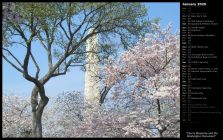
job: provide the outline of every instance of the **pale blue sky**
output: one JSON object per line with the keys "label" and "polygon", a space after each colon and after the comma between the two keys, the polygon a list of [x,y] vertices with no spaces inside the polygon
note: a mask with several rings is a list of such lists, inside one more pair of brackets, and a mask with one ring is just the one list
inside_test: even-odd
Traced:
{"label": "pale blue sky", "polygon": [[[71,91],[75,90],[84,91],[84,72],[83,72],[78,68],[72,68],[70,72],[69,72],[64,76],[55,77],[48,82],[45,87],[46,93],[47,95],[51,97],[63,92],[64,91]],[[159,2],[154,2],[152,3],[145,3],[148,8],[149,6],[149,13],[148,15],[150,19],[160,17],[161,19],[160,23],[161,27],[165,27],[167,24],[171,22],[173,26],[173,32],[180,29],[180,4],[171,2],[167,3],[162,2],[158,3]],[[12,93],[21,96],[30,96],[33,86],[33,84],[25,80],[19,72],[18,72],[7,63],[3,60],[3,94],[10,94]],[[18,56],[22,54],[21,48],[20,50],[18,47],[16,53]],[[39,49],[37,55],[41,56],[42,55],[43,55]],[[44,69],[46,69],[48,64],[44,63]],[[41,57],[45,57],[47,56],[43,56]]]}

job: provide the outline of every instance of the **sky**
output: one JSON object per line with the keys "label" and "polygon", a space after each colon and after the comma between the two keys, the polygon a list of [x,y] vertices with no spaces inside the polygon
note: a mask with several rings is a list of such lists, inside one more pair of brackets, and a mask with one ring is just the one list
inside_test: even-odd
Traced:
{"label": "sky", "polygon": [[[70,72],[63,76],[59,76],[51,79],[46,85],[45,87],[46,93],[49,97],[53,97],[60,93],[68,91],[73,91],[75,90],[84,92],[84,72],[80,70],[79,66],[78,68],[71,68]],[[157,18],[157,17],[161,18],[161,19],[160,23],[161,27],[165,27],[170,23],[172,23],[173,31],[180,30],[180,5],[179,3],[169,2],[168,3],[162,2],[153,2],[151,3],[144,3],[148,8],[148,15],[150,19]],[[3,73],[2,71],[3,79],[3,94],[14,94],[19,96],[28,97],[30,96],[32,89],[34,85],[30,82],[26,81],[18,71],[17,71],[6,62],[3,59]],[[16,55],[20,56],[22,52],[21,48],[16,48]],[[37,48],[33,48],[39,52],[36,54],[40,56],[44,54]],[[42,69],[47,69],[47,64],[44,64],[44,68]]]}

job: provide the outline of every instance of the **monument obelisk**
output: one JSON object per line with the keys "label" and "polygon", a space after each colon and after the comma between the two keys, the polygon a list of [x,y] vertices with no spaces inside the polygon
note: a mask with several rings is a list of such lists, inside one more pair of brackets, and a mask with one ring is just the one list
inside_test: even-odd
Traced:
{"label": "monument obelisk", "polygon": [[[99,35],[95,34],[87,40],[86,45],[87,43],[86,48],[87,53],[86,58],[86,63],[85,82],[85,101],[89,104],[94,106],[99,104],[100,95],[99,90],[99,79],[98,75],[99,69],[99,60],[96,52],[98,52],[98,36]],[[89,32],[90,33],[92,33],[94,29],[95,28],[91,28]]]}

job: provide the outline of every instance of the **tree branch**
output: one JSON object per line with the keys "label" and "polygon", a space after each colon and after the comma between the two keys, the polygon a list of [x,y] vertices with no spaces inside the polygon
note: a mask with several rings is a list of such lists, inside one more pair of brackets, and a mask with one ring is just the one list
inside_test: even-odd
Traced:
{"label": "tree branch", "polygon": [[72,59],[70,59],[68,63],[65,63],[65,67],[64,71],[60,73],[58,70],[58,73],[51,74],[53,75],[50,77],[53,77],[61,75],[65,75],[68,69],[68,68],[72,62]]}
{"label": "tree branch", "polygon": [[40,42],[44,48],[46,51],[47,49],[47,48],[43,41],[43,39],[41,35],[40,34],[39,32],[37,36],[39,38]]}
{"label": "tree branch", "polygon": [[12,66],[18,71],[22,73],[24,73],[24,71],[11,62],[9,59],[6,59],[8,58],[3,55],[5,54],[2,54],[4,59]]}
{"label": "tree branch", "polygon": [[100,98],[100,104],[103,104],[106,97],[108,93],[112,87],[113,86],[105,86],[100,93],[101,97]]}
{"label": "tree branch", "polygon": [[22,68],[23,66],[20,62],[8,49],[4,48],[2,49],[6,51],[15,59],[15,60]]}
{"label": "tree branch", "polygon": [[37,69],[35,78],[38,79],[40,70],[39,66],[36,61],[32,53],[31,52],[31,57],[35,65],[36,69]]}
{"label": "tree branch", "polygon": [[70,38],[67,33],[67,32],[63,26],[62,27],[62,22],[59,24],[65,35],[68,39],[69,41],[70,39]]}

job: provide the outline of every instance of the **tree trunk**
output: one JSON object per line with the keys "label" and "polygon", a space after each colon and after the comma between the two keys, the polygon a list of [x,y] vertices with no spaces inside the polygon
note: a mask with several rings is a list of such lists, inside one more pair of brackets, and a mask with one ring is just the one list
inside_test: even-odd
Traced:
{"label": "tree trunk", "polygon": [[[161,110],[160,101],[161,100],[157,99],[157,103],[158,115],[158,119],[159,117],[158,123],[161,124],[160,120],[161,114]],[[163,137],[163,131],[159,129],[158,129],[160,137]]]}
{"label": "tree trunk", "polygon": [[[36,85],[33,89],[31,98],[32,114],[32,136],[35,137],[42,137],[42,123],[41,118],[42,120],[42,115],[44,108],[47,104],[49,100],[47,96],[45,96],[45,91],[43,86],[39,87],[36,87]],[[41,98],[38,104],[38,93],[40,93],[40,96]]]}
{"label": "tree trunk", "polygon": [[106,97],[108,93],[111,88],[111,86],[107,87],[109,86],[105,86],[101,92],[100,93],[100,105],[102,105],[103,104]]}
{"label": "tree trunk", "polygon": [[33,128],[33,132],[32,130],[33,136],[34,137],[42,137],[42,131],[41,116],[39,115],[36,114],[38,113],[33,113],[33,119],[32,117],[33,121],[32,119]]}

